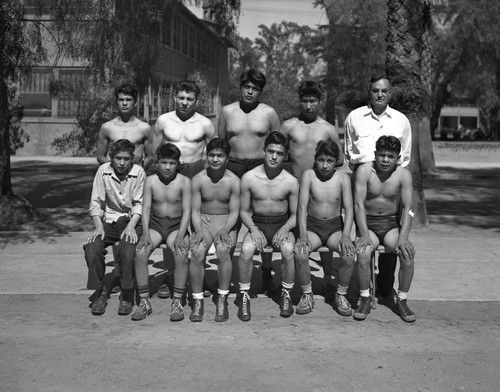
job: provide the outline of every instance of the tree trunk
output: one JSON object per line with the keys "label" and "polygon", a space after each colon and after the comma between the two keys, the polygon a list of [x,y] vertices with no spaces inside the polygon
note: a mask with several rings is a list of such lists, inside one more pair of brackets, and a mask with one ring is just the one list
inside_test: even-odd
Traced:
{"label": "tree trunk", "polygon": [[10,139],[9,132],[9,128],[10,120],[8,110],[8,87],[3,78],[0,81],[0,179],[1,177],[0,186],[0,198],[12,194],[11,174],[10,161],[10,150],[9,143]]}
{"label": "tree trunk", "polygon": [[[387,20],[386,55],[386,66],[388,75],[391,79],[395,88],[399,92],[400,99],[395,99],[403,106],[402,111],[409,117],[412,128],[412,153],[409,167],[413,177],[414,193],[414,209],[415,215],[413,222],[415,227],[428,225],[428,221],[422,182],[422,160],[421,153],[428,154],[432,151],[430,140],[430,126],[428,116],[425,112],[427,106],[425,89],[422,78],[422,55],[424,43],[423,38],[425,30],[425,6],[422,2],[413,0],[388,0],[387,4],[388,14]],[[420,144],[428,138],[428,144],[423,146]],[[432,160],[424,156],[424,160]]]}

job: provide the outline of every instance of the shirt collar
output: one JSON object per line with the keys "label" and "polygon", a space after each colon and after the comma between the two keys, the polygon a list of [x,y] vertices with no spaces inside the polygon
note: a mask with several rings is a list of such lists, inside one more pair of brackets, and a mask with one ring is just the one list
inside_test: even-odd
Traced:
{"label": "shirt collar", "polygon": [[[134,178],[138,177],[141,167],[135,164],[134,163],[130,171],[127,175],[127,179],[132,177]],[[111,162],[108,162],[104,165],[108,165],[104,168],[103,173],[105,175],[110,175],[116,178],[117,179],[113,168],[111,164]]]}
{"label": "shirt collar", "polygon": [[386,109],[381,115],[382,116],[377,116],[374,114],[372,109],[370,105],[367,105],[363,108],[365,108],[364,116],[372,115],[374,117],[389,116],[387,117],[391,118],[393,117],[394,109],[393,109],[388,105]]}

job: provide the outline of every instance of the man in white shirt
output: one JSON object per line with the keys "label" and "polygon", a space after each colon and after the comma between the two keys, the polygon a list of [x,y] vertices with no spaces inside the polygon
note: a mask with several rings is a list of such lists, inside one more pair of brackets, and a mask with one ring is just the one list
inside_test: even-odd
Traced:
{"label": "man in white shirt", "polygon": [[[412,140],[410,122],[404,114],[392,108],[388,104],[390,97],[391,83],[385,75],[373,75],[370,81],[369,88],[369,104],[356,109],[349,113],[345,121],[345,146],[344,150],[351,169],[354,173],[359,165],[368,162],[375,161],[375,145],[380,136],[393,136],[398,138],[401,144],[401,156],[398,163],[401,167],[407,167],[410,161]],[[397,260],[396,254],[382,254],[379,260],[379,271],[377,280],[378,296],[383,297],[389,297],[393,294],[394,276]]]}

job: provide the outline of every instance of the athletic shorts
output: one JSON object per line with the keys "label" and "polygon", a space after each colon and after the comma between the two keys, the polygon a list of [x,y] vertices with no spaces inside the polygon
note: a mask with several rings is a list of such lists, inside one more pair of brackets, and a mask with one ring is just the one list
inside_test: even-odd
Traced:
{"label": "athletic shorts", "polygon": [[173,232],[179,229],[181,220],[181,217],[174,218],[162,217],[158,217],[154,215],[151,215],[149,229],[154,230],[160,234],[162,238],[162,243],[166,242],[169,235]]}
{"label": "athletic shorts", "polygon": [[309,215],[307,217],[307,230],[312,232],[316,234],[320,239],[323,246],[325,246],[329,238],[335,233],[343,229],[343,221],[341,216],[326,220],[317,219]]}
{"label": "athletic shorts", "polygon": [[276,232],[287,222],[289,218],[288,214],[277,216],[264,216],[258,215],[254,213],[252,217],[254,223],[257,227],[264,235],[266,239],[268,245],[275,247],[272,240]]}
{"label": "athletic shorts", "polygon": [[264,163],[264,158],[254,159],[240,159],[232,157],[228,157],[227,168],[235,174],[240,178],[247,172]]}
{"label": "athletic shorts", "polygon": [[[366,217],[367,225],[368,229],[374,233],[378,238],[381,244],[385,236],[388,232],[395,228],[400,228],[396,215],[388,215],[390,216],[384,215],[381,216],[377,215],[367,215]],[[358,238],[360,234],[359,229],[357,229]]]}
{"label": "athletic shorts", "polygon": [[[206,240],[213,242],[216,235],[226,224],[229,215],[217,215],[201,214],[201,220],[203,233]],[[234,232],[235,234],[235,240],[237,235],[236,225],[228,231],[231,233]]]}
{"label": "athletic shorts", "polygon": [[198,160],[200,161],[190,163],[186,163],[184,162],[180,164],[179,173],[180,173],[190,178],[190,179],[200,172],[205,168],[205,161],[203,160]]}

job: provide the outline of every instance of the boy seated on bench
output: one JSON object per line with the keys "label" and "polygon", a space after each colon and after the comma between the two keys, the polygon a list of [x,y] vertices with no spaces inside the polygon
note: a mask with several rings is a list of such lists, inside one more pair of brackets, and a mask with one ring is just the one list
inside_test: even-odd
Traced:
{"label": "boy seated on bench", "polygon": [[231,148],[228,142],[224,139],[214,138],[207,144],[207,158],[208,168],[194,176],[192,180],[192,215],[191,219],[193,231],[190,243],[192,254],[190,268],[193,272],[191,276],[191,282],[195,304],[193,312],[190,317],[191,321],[202,321],[204,310],[203,290],[204,269],[207,251],[214,242],[219,263],[218,268],[218,292],[216,305],[215,322],[222,322],[228,319],[228,299],[232,268],[231,256],[237,239],[237,231],[236,227],[239,215],[240,179],[225,167]]}
{"label": "boy seated on bench", "polygon": [[280,316],[289,318],[294,312],[291,301],[290,292],[294,286],[295,273],[293,247],[295,242],[295,238],[291,231],[296,225],[296,209],[299,185],[297,179],[283,169],[283,161],[288,151],[286,136],[273,130],[267,137],[264,144],[264,163],[244,174],[241,180],[240,215],[242,221],[249,229],[243,240],[242,247],[238,263],[239,267],[239,282],[240,298],[238,316],[243,322],[251,319],[249,290],[253,269],[253,257],[256,250],[261,251],[268,245],[281,251],[282,257],[281,269],[282,273],[282,289],[280,305]]}
{"label": "boy seated on bench", "polygon": [[91,311],[93,315],[103,315],[107,306],[108,292],[104,280],[106,247],[119,242],[116,253],[122,289],[118,311],[118,315],[126,315],[132,313],[134,293],[134,261],[135,245],[140,234],[140,226],[135,230],[141,216],[143,197],[143,187],[146,176],[142,167],[133,163],[135,145],[126,139],[119,139],[111,146],[109,154],[112,161],[102,164],[99,168],[94,178],[90,206],[90,215],[96,228],[88,237],[84,246],[85,256],[88,268],[87,288],[96,290],[95,299],[92,304]]}
{"label": "boy seated on bench", "polygon": [[[354,215],[350,175],[334,170],[339,158],[340,152],[338,145],[331,140],[318,142],[315,152],[313,169],[308,169],[303,173],[300,187],[297,218],[300,235],[295,246],[296,271],[303,294],[295,312],[299,314],[306,314],[312,311],[314,304],[309,262],[309,254],[322,246],[327,246],[331,251],[335,250],[340,254],[342,262],[339,272],[339,282],[335,296],[335,306],[338,313],[344,316],[352,315],[351,305],[346,298],[347,291],[354,265],[355,248],[350,237]],[[341,214],[343,206],[345,213],[344,223]]]}
{"label": "boy seated on bench", "polygon": [[174,293],[171,306],[170,321],[181,321],[184,317],[182,299],[185,291],[189,270],[188,258],[189,242],[187,231],[190,219],[191,203],[191,180],[178,172],[181,152],[175,144],[167,143],[157,148],[156,156],[157,173],[147,177],[144,187],[144,195],[142,215],[142,223],[143,233],[137,245],[135,256],[135,269],[140,302],[138,307],[132,316],[132,320],[142,320],[153,312],[149,300],[149,279],[148,260],[153,251],[164,242],[173,251],[175,263],[174,276]]}
{"label": "boy seated on bench", "polygon": [[[400,157],[401,143],[397,138],[392,136],[382,136],[376,141],[375,161],[362,164],[358,169],[355,175],[355,213],[357,230],[356,249],[358,256],[358,276],[360,292],[360,304],[354,314],[354,318],[358,320],[364,320],[370,311],[371,301],[369,290],[370,273],[372,252],[377,248],[379,244],[383,244],[386,250],[398,254],[400,263],[400,267],[398,276],[399,286],[396,303],[396,311],[405,322],[413,322],[417,319],[407,304],[407,298],[414,272],[414,260],[415,252],[414,247],[408,239],[412,221],[413,185],[410,170],[396,165]],[[397,216],[398,206],[400,199],[402,216],[400,221]]]}

